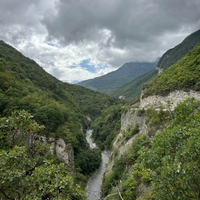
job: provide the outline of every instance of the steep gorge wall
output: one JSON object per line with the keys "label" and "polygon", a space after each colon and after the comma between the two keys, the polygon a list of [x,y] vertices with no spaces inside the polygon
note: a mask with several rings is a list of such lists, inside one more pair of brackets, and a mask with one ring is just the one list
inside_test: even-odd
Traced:
{"label": "steep gorge wall", "polygon": [[121,131],[124,130],[126,130],[127,126],[130,126],[130,128],[134,128],[132,127],[136,124],[134,123],[138,123],[138,124],[140,128],[140,132],[142,132],[146,134],[146,128],[145,121],[144,117],[140,116],[138,116],[137,111],[140,109],[136,108],[130,108],[127,112],[123,113],[121,117]]}
{"label": "steep gorge wall", "polygon": [[[149,122],[148,123],[146,119],[147,115],[145,110],[142,114],[138,114],[141,109],[142,109],[146,110],[152,106],[156,109],[159,109],[161,104],[164,108],[167,108],[167,101],[173,102],[172,103],[170,109],[173,110],[177,105],[178,104],[188,98],[194,97],[195,99],[200,100],[200,92],[193,91],[191,90],[187,92],[183,91],[179,91],[177,90],[164,97],[162,96],[150,96],[146,98],[142,99],[143,94],[141,96],[139,108],[135,108],[133,107],[129,108],[126,112],[122,114],[121,119],[121,130],[120,132],[115,139],[113,143],[113,147],[111,153],[110,159],[106,169],[105,176],[108,176],[109,173],[111,173],[114,163],[115,158],[119,158],[124,154],[130,151],[131,149],[132,144],[135,139],[139,134],[143,133],[147,135],[150,135],[151,128]],[[146,194],[150,193],[151,187],[151,185],[146,184],[142,182],[138,185],[137,190],[137,198],[144,199],[145,199],[145,194]],[[139,132],[135,135],[134,135],[128,140],[127,141],[123,133],[123,132],[133,128],[136,123],[139,125]],[[154,132],[160,131],[164,128],[164,124],[158,124],[158,126],[153,127],[155,128]],[[126,172],[131,174],[131,168]]]}
{"label": "steep gorge wall", "polygon": [[[165,108],[167,108],[167,101],[169,101],[174,104],[171,104],[170,109],[173,110],[177,105],[178,104],[186,99],[186,97],[190,97],[189,98],[193,97],[198,100],[200,100],[200,92],[198,92],[190,90],[189,92],[181,91],[176,90],[168,95],[169,96],[155,96],[157,95],[147,97],[147,98],[142,99],[143,93],[141,95],[139,108],[137,108],[131,107],[129,110],[122,114],[121,119],[121,130],[120,132],[115,139],[113,143],[113,149],[111,152],[111,161],[114,157],[115,152],[118,152],[118,156],[121,156],[131,145],[136,136],[141,133],[148,134],[149,131],[148,124],[145,123],[145,114],[141,115],[138,115],[138,110],[140,110],[144,108],[145,110],[153,106],[153,108],[158,109],[159,109],[161,105]],[[122,132],[127,130],[127,128],[128,128],[132,129],[136,123],[139,125],[139,133],[133,136],[128,140],[125,139]],[[159,128],[162,130],[163,126]]]}
{"label": "steep gorge wall", "polygon": [[[142,133],[147,134],[148,130],[147,126],[145,122],[145,114],[138,115],[139,108],[137,108],[131,107],[128,111],[122,114],[121,119],[121,128],[120,132],[115,139],[113,143],[111,154],[105,173],[105,176],[109,176],[110,173],[112,173],[113,165],[114,167],[114,162],[115,158],[119,158],[126,153],[131,151],[132,144],[136,137]],[[122,133],[128,129],[132,130],[137,122],[138,126],[139,124],[139,132],[131,137],[131,138],[127,140]],[[138,185],[137,191],[138,197],[141,197],[150,190],[150,187],[142,183]],[[131,168],[129,165],[130,168],[129,168],[127,173],[131,176]],[[114,191],[110,192],[113,193],[113,192]]]}
{"label": "steep gorge wall", "polygon": [[[131,146],[133,139],[134,141],[135,136],[141,133],[147,134],[147,127],[145,123],[145,117],[143,116],[138,116],[137,111],[139,110],[136,108],[130,108],[127,112],[123,113],[121,117],[121,130],[120,132],[113,143],[113,149],[116,151],[118,151],[118,154],[119,156],[123,154],[129,146]],[[133,136],[128,140],[126,142],[126,140],[123,136],[122,132],[126,130],[128,126],[131,130],[137,122],[138,126],[139,124],[139,133]]]}
{"label": "steep gorge wall", "polygon": [[[119,157],[125,153],[131,147],[132,143],[136,136],[142,133],[148,134],[147,133],[147,127],[145,123],[145,117],[144,115],[138,116],[137,111],[140,109],[131,107],[128,111],[122,114],[121,119],[121,128],[120,132],[115,139],[113,143],[112,151],[111,152],[109,162],[107,166],[105,174],[110,173],[114,164],[114,160],[116,156],[116,152],[117,153],[117,157]],[[129,140],[126,140],[122,132],[125,131],[126,131],[127,127],[130,127],[131,130],[137,122],[138,126],[139,124],[139,131],[136,135],[132,136]]]}

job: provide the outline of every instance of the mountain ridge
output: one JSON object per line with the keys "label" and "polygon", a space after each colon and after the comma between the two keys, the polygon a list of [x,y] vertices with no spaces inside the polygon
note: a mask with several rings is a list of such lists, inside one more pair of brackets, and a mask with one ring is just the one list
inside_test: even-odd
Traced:
{"label": "mountain ridge", "polygon": [[107,93],[112,90],[119,87],[124,84],[130,81],[135,77],[135,78],[148,71],[156,67],[157,63],[157,61],[151,63],[149,62],[132,62],[126,63],[116,70],[100,77],[95,77],[97,78],[87,80],[77,83],[77,85],[81,85],[83,86],[100,92]]}
{"label": "mountain ridge", "polygon": [[200,42],[200,30],[197,30],[186,37],[181,43],[177,45],[173,48],[170,49],[166,51],[160,59],[157,66],[160,70],[165,70],[170,66],[174,64],[179,60],[185,56],[191,49],[193,49],[196,44]]}
{"label": "mountain ridge", "polygon": [[[159,60],[156,69],[145,73],[129,82],[109,92],[108,94],[114,97],[118,97],[122,95],[129,101],[133,101],[139,97],[142,87],[142,85],[150,81],[160,74],[164,71],[171,66],[176,63],[187,54],[190,50],[194,48],[194,46],[198,43],[200,43],[200,30],[197,31],[189,35],[179,44],[173,48],[166,51]],[[158,70],[157,74],[156,70]]]}

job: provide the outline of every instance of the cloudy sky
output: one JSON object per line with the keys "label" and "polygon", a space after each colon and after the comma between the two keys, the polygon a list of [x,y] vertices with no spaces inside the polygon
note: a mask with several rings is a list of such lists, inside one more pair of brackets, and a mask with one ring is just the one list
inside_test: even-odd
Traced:
{"label": "cloudy sky", "polygon": [[26,56],[33,59],[47,71],[59,79],[71,83],[96,77],[117,69],[126,62],[154,61],[170,48],[172,48],[181,42],[186,36],[200,28],[200,0],[0,0],[0,39],[10,44],[20,51]]}

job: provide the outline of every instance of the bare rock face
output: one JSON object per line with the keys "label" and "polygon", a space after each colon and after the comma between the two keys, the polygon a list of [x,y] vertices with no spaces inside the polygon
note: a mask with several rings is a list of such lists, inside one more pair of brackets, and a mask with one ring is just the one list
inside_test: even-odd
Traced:
{"label": "bare rock face", "polygon": [[151,191],[151,184],[148,185],[144,183],[140,183],[138,187],[137,188],[137,198],[142,200],[146,200],[147,199],[146,196],[148,196],[148,195]]}
{"label": "bare rock face", "polygon": [[74,162],[74,153],[72,148],[67,148],[67,146],[63,139],[59,138],[58,140],[52,142],[50,148],[50,150],[53,154],[54,152],[56,156],[65,163],[68,164],[72,162]]}
{"label": "bare rock face", "polygon": [[[113,143],[113,151],[111,152],[111,156],[112,158],[112,154],[116,151],[118,152],[118,156],[119,156],[125,153],[127,150],[132,144],[132,143],[136,136],[142,133],[147,134],[147,127],[145,123],[145,117],[144,115],[138,116],[137,112],[138,112],[139,109],[137,108],[130,108],[127,112],[123,113],[121,117],[121,130],[117,137],[116,138]],[[130,138],[129,140],[126,140],[123,136],[122,132],[126,130],[128,126],[131,130],[137,122],[138,126],[139,124],[139,133],[138,133]]]}
{"label": "bare rock face", "polygon": [[158,70],[158,75],[159,75],[165,70],[161,68],[160,68],[157,66],[156,65],[156,70]]}
{"label": "bare rock face", "polygon": [[127,112],[122,114],[121,119],[121,131],[126,129],[128,125],[131,129],[135,124],[136,122],[139,126],[139,130],[141,130],[138,132],[141,132],[145,134],[146,134],[146,129],[145,120],[143,116],[139,116],[138,117],[137,112],[139,109],[137,108],[130,108]]}
{"label": "bare rock face", "polygon": [[[135,108],[133,107],[129,108],[126,112],[122,114],[121,119],[121,130],[120,132],[115,139],[113,143],[113,147],[107,168],[105,174],[110,172],[111,171],[114,164],[114,158],[119,157],[129,150],[132,144],[132,143],[138,135],[142,133],[147,134],[151,130],[148,123],[146,122],[145,121],[145,113],[141,114],[138,114],[141,109],[145,110],[151,107],[151,106],[155,108],[156,109],[160,109],[161,104],[165,109],[162,110],[169,110],[169,104],[170,106],[170,110],[174,110],[174,109],[177,105],[178,104],[183,101],[187,98],[191,98],[193,97],[198,100],[200,100],[200,92],[198,92],[191,90],[189,92],[181,91],[176,90],[168,95],[169,96],[155,96],[157,95],[147,97],[147,98],[142,99],[143,93],[145,91],[142,91],[141,95],[139,108]],[[137,194],[139,195],[136,197],[142,200],[148,199],[148,197],[151,191],[151,184],[146,184],[141,182],[137,188]],[[123,132],[129,129],[132,129],[136,123],[139,125],[139,132],[135,135],[134,135],[128,140],[126,140],[123,134]],[[154,131],[157,131],[163,128],[164,127],[157,127],[158,129]],[[169,100],[170,104],[168,102]]]}
{"label": "bare rock face", "polygon": [[140,106],[141,110],[142,108],[146,109],[152,106],[156,109],[160,109],[158,108],[162,105],[165,108],[167,108],[167,102],[169,101],[172,103],[170,109],[173,110],[177,105],[178,104],[183,101],[187,98],[191,98],[193,97],[198,100],[200,100],[200,92],[195,91],[191,90],[188,92],[187,92],[180,90],[176,90],[166,96],[158,96],[160,95],[149,96],[146,98],[142,99],[142,95],[143,93],[141,95],[140,102]]}
{"label": "bare rock face", "polygon": [[64,162],[64,163],[69,165],[70,164],[74,169],[74,152],[72,147],[67,146],[67,145],[64,140],[60,138],[56,140],[53,138],[48,138],[44,136],[39,136],[38,135],[37,140],[34,135],[30,135],[23,143],[24,143],[24,145],[28,146],[36,142],[38,143],[45,144],[51,144],[51,147],[50,145],[49,150],[52,154],[57,156],[57,158]]}

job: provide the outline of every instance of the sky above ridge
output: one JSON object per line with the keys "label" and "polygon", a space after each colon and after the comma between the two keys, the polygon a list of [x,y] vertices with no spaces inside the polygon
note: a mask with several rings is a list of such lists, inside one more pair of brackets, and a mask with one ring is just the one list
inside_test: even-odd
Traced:
{"label": "sky above ridge", "polygon": [[187,36],[200,28],[200,0],[0,0],[0,39],[14,47],[28,57],[34,60],[48,72],[59,79],[66,82],[73,83],[103,75],[117,69],[127,62],[153,62],[167,50],[177,45]]}

